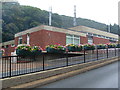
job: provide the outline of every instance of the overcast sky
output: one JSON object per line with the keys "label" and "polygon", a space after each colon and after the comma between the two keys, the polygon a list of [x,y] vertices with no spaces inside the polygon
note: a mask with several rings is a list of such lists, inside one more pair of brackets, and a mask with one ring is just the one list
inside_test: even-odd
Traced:
{"label": "overcast sky", "polygon": [[85,18],[97,21],[102,23],[109,24],[114,24],[114,23],[118,24],[118,3],[120,0],[18,0],[18,2],[22,5],[28,5],[40,8],[40,9],[49,11],[49,7],[52,6],[52,11],[53,13],[57,13],[61,15],[73,16],[74,5],[76,5],[77,18],[78,17]]}

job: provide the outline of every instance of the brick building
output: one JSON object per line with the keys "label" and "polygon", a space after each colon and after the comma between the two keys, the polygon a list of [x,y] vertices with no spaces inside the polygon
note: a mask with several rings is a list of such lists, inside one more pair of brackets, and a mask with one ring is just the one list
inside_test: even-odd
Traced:
{"label": "brick building", "polygon": [[[16,34],[15,33],[15,38],[12,42],[11,40],[11,44],[15,44],[16,47],[19,44],[28,44],[32,46],[37,45],[41,46],[43,49],[44,50],[45,50],[45,46],[47,45],[59,43],[58,44],[64,45],[73,43],[74,44],[84,44],[88,43],[93,44],[91,43],[98,44],[102,43],[104,44],[112,42],[117,42],[118,40],[118,35],[106,32],[91,28],[83,26],[78,26],[67,29],[65,29],[49,26],[45,25],[41,25],[37,27],[36,27],[20,32]],[[4,55],[10,55],[12,51],[13,52],[14,51],[14,47],[10,47],[10,42],[7,49],[4,47],[8,44],[3,45],[5,44],[1,45],[5,48],[5,52],[6,52],[8,53]],[[6,51],[7,50],[9,51]]]}
{"label": "brick building", "polygon": [[0,44],[1,47],[2,45],[2,47],[5,51],[3,56],[9,56],[13,53],[11,52],[14,52],[15,48],[14,40],[10,40],[12,41],[2,42],[4,43]]}

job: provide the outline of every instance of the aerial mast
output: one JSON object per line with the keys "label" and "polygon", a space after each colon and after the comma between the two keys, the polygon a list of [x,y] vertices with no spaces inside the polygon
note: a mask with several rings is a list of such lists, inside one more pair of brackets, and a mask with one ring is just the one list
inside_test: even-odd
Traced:
{"label": "aerial mast", "polygon": [[52,5],[49,9],[49,26],[51,26],[52,18]]}
{"label": "aerial mast", "polygon": [[76,20],[76,5],[74,5],[74,13],[73,22],[73,26],[76,26],[77,25]]}

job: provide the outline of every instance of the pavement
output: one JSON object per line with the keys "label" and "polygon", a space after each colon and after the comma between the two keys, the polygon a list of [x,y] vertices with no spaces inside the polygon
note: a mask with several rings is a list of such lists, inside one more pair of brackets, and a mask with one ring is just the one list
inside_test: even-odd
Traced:
{"label": "pavement", "polygon": [[80,74],[75,76],[64,79],[50,84],[48,84],[44,86],[40,87],[39,86],[35,89],[31,89],[33,90],[37,90],[39,88],[118,88],[118,62],[117,62],[110,64],[96,69]]}

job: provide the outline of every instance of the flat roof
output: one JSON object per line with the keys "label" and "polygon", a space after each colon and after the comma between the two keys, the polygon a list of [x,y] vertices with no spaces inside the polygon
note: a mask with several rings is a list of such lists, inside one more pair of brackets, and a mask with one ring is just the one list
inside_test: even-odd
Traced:
{"label": "flat roof", "polygon": [[18,2],[18,0],[1,0],[1,2]]}
{"label": "flat roof", "polygon": [[14,40],[9,41],[0,43],[0,46],[11,45],[9,44],[14,44]]}
{"label": "flat roof", "polygon": [[45,30],[52,31],[59,32],[67,34],[71,34],[75,35],[82,36],[86,37],[86,34],[79,32],[74,31],[66,29],[54,27],[53,26],[42,25],[32,28],[29,29],[15,34],[15,37],[18,37],[24,35],[28,33],[37,32],[35,31]]}
{"label": "flat roof", "polygon": [[69,28],[70,29],[78,31],[81,31],[94,34],[100,35],[104,36],[118,39],[118,35],[116,34],[111,33],[103,31],[96,29],[84,26],[80,25],[82,26],[78,26]]}

